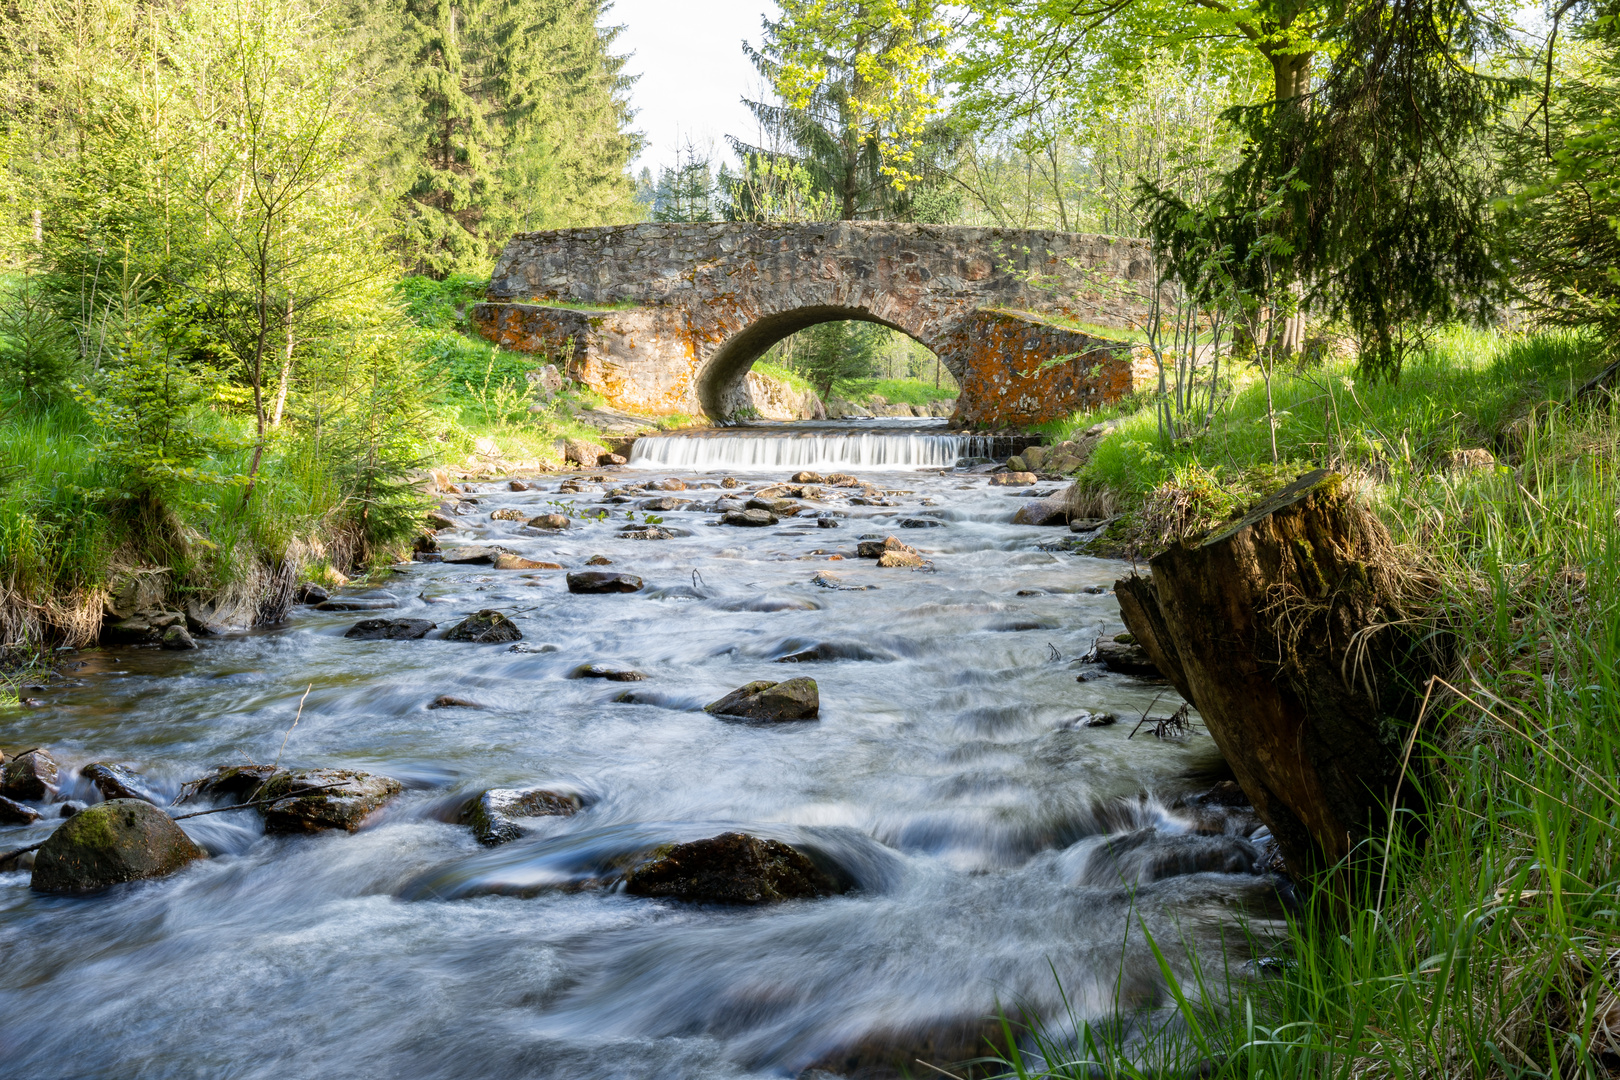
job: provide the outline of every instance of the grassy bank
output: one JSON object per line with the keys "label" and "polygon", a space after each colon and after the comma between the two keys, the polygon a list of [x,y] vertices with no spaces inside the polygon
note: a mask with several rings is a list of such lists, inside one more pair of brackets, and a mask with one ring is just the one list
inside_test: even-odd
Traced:
{"label": "grassy bank", "polygon": [[[1079,483],[1116,492],[1145,550],[1177,530],[1196,532],[1241,507],[1280,477],[1311,465],[1337,467],[1361,479],[1406,556],[1432,569],[1443,584],[1438,601],[1461,636],[1459,668],[1445,673],[1416,743],[1417,768],[1430,790],[1425,842],[1394,838],[1366,854],[1386,871],[1365,884],[1347,921],[1310,909],[1291,922],[1288,941],[1264,976],[1234,972],[1230,988],[1180,987],[1181,1024],[1129,1062],[1101,1048],[1051,1045],[1037,1076],[1143,1076],[1196,1067],[1221,1077],[1553,1077],[1610,1075],[1620,1058],[1620,886],[1615,857],[1620,819],[1620,411],[1611,399],[1571,407],[1561,405],[1599,359],[1577,338],[1456,335],[1394,386],[1366,387],[1334,368],[1288,375],[1277,384],[1279,466],[1272,463],[1262,392],[1240,386],[1210,432],[1170,447],[1158,442],[1152,412],[1134,412],[1097,450]],[[1493,467],[1453,469],[1452,452],[1483,447],[1494,453]],[[1163,508],[1173,502],[1185,510],[1174,523]]]}
{"label": "grassy bank", "polygon": [[957,396],[958,390],[954,380],[948,373],[942,373],[941,385],[936,387],[932,381],[924,379],[865,378],[841,380],[834,385],[834,394],[856,404],[867,405],[879,396],[887,404],[902,404],[925,405],[935,401],[952,400]]}
{"label": "grassy bank", "polygon": [[[526,377],[537,358],[500,350],[466,333],[465,304],[482,295],[482,281],[454,276],[445,282],[407,278],[356,326],[336,325],[295,360],[280,408],[260,448],[253,411],[239,382],[196,356],[165,348],[156,332],[132,331],[116,353],[95,369],[71,357],[71,332],[60,328],[63,372],[55,385],[27,389],[7,380],[0,405],[0,644],[15,663],[58,644],[82,645],[95,640],[110,602],[134,590],[148,601],[179,608],[191,600],[207,603],[227,624],[248,625],[277,616],[295,578],[338,580],[404,556],[429,498],[421,482],[431,468],[488,473],[510,465],[555,463],[558,438],[596,435],[571,412],[597,403],[579,389],[559,396],[537,413]],[[0,283],[0,308],[13,317],[25,282],[16,276]],[[21,347],[14,317],[0,340],[13,360]]]}

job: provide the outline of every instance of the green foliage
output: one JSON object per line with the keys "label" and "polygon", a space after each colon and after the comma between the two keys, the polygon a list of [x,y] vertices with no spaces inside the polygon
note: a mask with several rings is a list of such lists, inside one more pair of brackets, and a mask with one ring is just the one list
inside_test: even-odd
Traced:
{"label": "green foliage", "polygon": [[418,271],[438,278],[455,271],[486,272],[495,253],[513,232],[638,218],[626,166],[639,150],[639,137],[625,131],[631,116],[624,95],[623,60],[608,53],[617,31],[597,27],[608,5],[600,0],[401,0],[398,38],[385,46],[411,73],[407,153],[415,163],[405,202],[405,253]]}
{"label": "green foliage", "polygon": [[1543,88],[1523,121],[1503,131],[1502,147],[1510,176],[1520,190],[1505,208],[1527,300],[1540,320],[1551,325],[1589,327],[1599,334],[1612,357],[1620,356],[1620,169],[1620,35],[1612,21],[1591,20],[1583,29],[1586,40],[1557,50],[1549,43]]}
{"label": "green foliage", "polygon": [[816,388],[821,397],[826,398],[837,381],[865,377],[871,373],[879,353],[887,339],[887,328],[877,324],[853,321],[839,321],[819,324],[797,332],[767,354],[766,359],[795,371]]}
{"label": "green foliage", "polygon": [[810,381],[796,370],[777,364],[762,360],[753,363],[751,370],[759,374],[782,382],[796,390],[803,391],[815,389]]}
{"label": "green foliage", "polygon": [[916,379],[853,378],[839,381],[833,388],[835,393],[848,400],[860,404],[875,396],[881,397],[890,404],[902,403],[918,405],[926,405],[936,401],[955,399],[958,392],[953,385],[936,387],[932,382]]}
{"label": "green foliage", "polygon": [[394,292],[404,305],[406,314],[417,326],[431,330],[459,330],[467,327],[466,307],[484,300],[489,278],[465,273],[452,273],[439,280],[425,275],[410,275],[399,280],[393,287]]}
{"label": "green foliage", "polygon": [[944,221],[955,212],[958,198],[944,173],[960,139],[944,115],[939,80],[948,31],[941,7],[930,0],[885,0],[879,3],[811,2],[793,0],[782,6],[781,19],[765,21],[764,43],[748,54],[779,102],[747,102],[768,141],[760,147],[732,137],[731,144],[745,165],[742,177],[725,178],[734,216],[748,221],[817,218]]}
{"label": "green foliage", "polygon": [[38,282],[25,277],[15,283],[15,288],[7,289],[5,282],[0,282],[0,351],[0,391],[34,399],[47,398],[64,392],[78,367],[78,349],[70,328],[54,311]]}
{"label": "green foliage", "polygon": [[246,476],[224,474],[209,466],[219,458],[243,447],[222,430],[208,407],[217,401],[226,382],[221,373],[196,358],[206,337],[195,325],[156,308],[91,384],[78,388],[77,394],[99,435],[96,452],[118,479],[117,488],[99,494],[116,499],[130,499],[187,510],[200,489],[214,489],[246,483]]}
{"label": "green foliage", "polygon": [[[1230,957],[1202,956],[1207,981],[1169,978],[1168,1024],[1128,1052],[1111,1039],[1112,1024],[1078,1014],[1079,1046],[1059,1024],[1029,1040],[1042,1055],[1014,1055],[1029,1077],[1136,1077],[1202,1072],[1220,1078],[1379,1076],[1496,1078],[1605,1076],[1612,1053],[1613,957],[1620,941],[1614,914],[1620,834],[1620,590],[1620,413],[1612,399],[1594,410],[1544,409],[1521,415],[1513,428],[1513,468],[1449,474],[1427,470],[1393,477],[1380,501],[1395,539],[1433,575],[1467,666],[1436,685],[1416,743],[1415,774],[1429,777],[1425,837],[1417,843],[1398,828],[1364,852],[1374,869],[1350,897],[1317,890],[1288,922],[1261,979],[1222,970]],[[1542,386],[1565,381],[1570,353],[1592,354],[1568,338],[1522,340],[1498,350],[1495,363],[1462,372],[1497,421],[1514,373],[1531,374]]]}
{"label": "green foliage", "polygon": [[[1454,329],[1436,338],[1433,348],[1415,357],[1401,383],[1373,382],[1356,375],[1353,360],[1333,359],[1316,368],[1284,368],[1274,377],[1273,394],[1278,456],[1282,465],[1300,471],[1317,466],[1362,468],[1382,477],[1419,475],[1443,467],[1451,451],[1496,445],[1502,433],[1533,401],[1568,397],[1592,372],[1595,360],[1590,340],[1573,333],[1504,338],[1481,330]],[[1123,414],[1124,422],[1103,439],[1080,475],[1085,482],[1106,486],[1136,501],[1174,477],[1175,470],[1197,462],[1224,483],[1252,492],[1249,475],[1271,457],[1265,386],[1260,379],[1239,374],[1223,383],[1220,406],[1208,431],[1166,447],[1160,439],[1152,401],[1140,404],[1134,411],[1083,413],[1048,429],[1057,442],[1102,420]]]}

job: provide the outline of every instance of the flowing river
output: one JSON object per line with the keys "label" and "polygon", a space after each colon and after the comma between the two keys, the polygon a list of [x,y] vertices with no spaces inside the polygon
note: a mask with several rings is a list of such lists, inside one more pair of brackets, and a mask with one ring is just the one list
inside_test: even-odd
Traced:
{"label": "flowing river", "polygon": [[[407,789],[358,832],[268,837],[252,809],[194,818],[182,825],[213,856],[172,876],[79,898],[32,893],[27,872],[0,874],[0,1073],[11,1078],[781,1077],[827,1068],[867,1075],[922,1055],[942,1065],[985,1052],[983,1020],[999,1010],[1064,1028],[1123,1017],[1110,1036],[1129,1041],[1173,1011],[1145,931],[1191,987],[1189,945],[1216,971],[1242,976],[1250,934],[1268,927],[1276,886],[1253,870],[1266,845],[1251,817],[1199,804],[1221,762],[1202,730],[1162,740],[1135,722],[1178,706],[1174,692],[1085,662],[1097,637],[1122,631],[1111,587],[1123,565],[1042,549],[1067,531],[1009,524],[1022,500],[975,473],[943,468],[962,446],[863,457],[849,446],[759,449],[748,434],[665,444],[566,493],[553,475],[526,492],[475,484],[477,504],[439,543],[486,543],[576,569],[598,554],[647,582],[638,594],[570,595],[560,572],[417,563],[351,595],[398,600],[386,615],[434,619],[440,629],[422,641],[352,641],[342,634],[365,614],[298,609],[284,626],[203,641],[191,654],[127,648],[87,652],[38,708],[5,716],[5,749],[49,746],[62,764],[63,798],[99,798],[74,770],[89,761],[126,761],[164,798],[217,764],[249,761],[359,769],[399,778]],[[592,885],[635,852],[731,831],[789,842],[837,869],[853,887],[842,895],[756,907],[689,906]],[[486,849],[454,817],[460,802],[488,787],[540,786],[582,797],[578,815],[526,819],[521,840]],[[773,528],[720,527],[718,505],[805,467],[857,471],[878,490],[826,486]],[[720,721],[701,708],[742,683],[809,675],[820,685],[820,720],[763,726]],[[515,647],[439,641],[445,627],[483,607],[511,612],[525,639]],[[925,569],[883,568],[854,554],[865,536],[897,535],[924,553]],[[683,509],[657,511],[670,539],[621,539],[627,512],[658,496],[694,500]],[[489,517],[500,507],[541,515],[561,504],[581,517],[560,535]],[[637,670],[648,677],[633,684],[573,676],[587,662]],[[0,849],[41,840],[56,821],[0,829]],[[482,707],[429,709],[446,693]],[[673,477],[685,490],[629,489]]]}

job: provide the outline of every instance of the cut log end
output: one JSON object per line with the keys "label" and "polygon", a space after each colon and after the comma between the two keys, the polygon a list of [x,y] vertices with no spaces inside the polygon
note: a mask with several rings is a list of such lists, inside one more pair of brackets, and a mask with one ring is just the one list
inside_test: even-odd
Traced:
{"label": "cut log end", "polygon": [[1403,743],[1415,722],[1426,676],[1446,661],[1445,637],[1409,617],[1418,577],[1399,559],[1384,527],[1340,476],[1319,470],[1302,477],[1239,519],[1197,542],[1174,546],[1151,560],[1151,578],[1130,577],[1115,584],[1125,624],[1155,663],[1197,710],[1279,843],[1289,872],[1298,878],[1335,865],[1348,857],[1357,843],[1380,829],[1400,778]]}

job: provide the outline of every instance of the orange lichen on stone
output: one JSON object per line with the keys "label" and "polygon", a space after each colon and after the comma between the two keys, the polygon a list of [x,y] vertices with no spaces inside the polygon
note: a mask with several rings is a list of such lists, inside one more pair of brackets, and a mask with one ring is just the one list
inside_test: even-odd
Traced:
{"label": "orange lichen on stone", "polygon": [[[1154,282],[1146,241],[1067,233],[867,222],[768,224],[730,222],[633,225],[520,234],[509,242],[492,275],[488,302],[473,306],[470,318],[485,336],[513,350],[543,354],[621,408],[650,414],[764,415],[771,404],[747,378],[751,364],[775,341],[817,322],[856,318],[897,328],[936,352],[963,387],[957,419],[976,424],[1030,424],[1113,400],[1131,389],[1130,355],[1112,343],[1050,324],[1040,314],[1062,315],[1106,326],[1126,326],[1144,310]],[[600,306],[593,309],[549,306],[549,302]]]}

